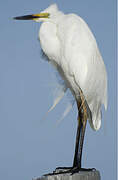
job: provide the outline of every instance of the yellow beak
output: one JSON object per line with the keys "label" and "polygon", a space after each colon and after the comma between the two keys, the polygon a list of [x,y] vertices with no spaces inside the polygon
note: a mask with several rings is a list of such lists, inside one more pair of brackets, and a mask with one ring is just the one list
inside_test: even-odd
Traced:
{"label": "yellow beak", "polygon": [[49,18],[49,13],[38,13],[40,14],[35,14],[22,16],[15,17],[12,19],[19,20],[36,20],[40,18]]}

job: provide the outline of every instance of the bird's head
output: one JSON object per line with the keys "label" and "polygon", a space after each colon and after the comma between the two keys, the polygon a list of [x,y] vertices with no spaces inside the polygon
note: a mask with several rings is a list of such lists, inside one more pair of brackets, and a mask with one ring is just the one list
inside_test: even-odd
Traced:
{"label": "bird's head", "polygon": [[63,13],[59,11],[57,5],[55,4],[53,4],[49,6],[49,7],[42,11],[38,14],[34,14],[22,16],[14,17],[15,20],[33,20],[37,22],[51,21],[52,20],[58,17],[60,13],[61,14]]}

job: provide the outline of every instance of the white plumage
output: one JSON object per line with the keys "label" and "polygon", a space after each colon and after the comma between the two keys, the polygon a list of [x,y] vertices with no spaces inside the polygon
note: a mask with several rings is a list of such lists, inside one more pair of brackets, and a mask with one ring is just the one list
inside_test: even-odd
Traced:
{"label": "white plumage", "polygon": [[[39,36],[41,47],[44,52],[48,58],[50,63],[55,67],[64,81],[64,85],[60,85],[62,89],[55,100],[53,105],[49,111],[53,109],[56,105],[63,97],[68,88],[71,90],[73,96],[78,103],[80,94],[81,89],[84,96],[84,99],[87,103],[91,112],[92,116],[88,116],[89,122],[93,130],[98,130],[101,125],[101,107],[103,103],[107,110],[107,75],[104,63],[101,56],[94,36],[88,26],[82,18],[74,14],[65,14],[59,10],[56,4],[53,4],[39,14],[27,15],[25,16],[15,17],[15,19],[20,20],[34,20],[38,22],[42,22],[39,32]],[[69,111],[70,107],[69,107],[64,115]]]}
{"label": "white plumage", "polygon": [[44,18],[36,19],[37,22],[44,21],[41,25],[39,33],[39,37],[42,49],[56,69],[57,69],[65,83],[65,88],[62,93],[57,99],[54,104],[52,108],[56,105],[63,96],[67,88],[70,88],[71,91],[76,100],[78,99],[79,95],[79,87],[83,92],[84,96],[92,113],[92,118],[93,119],[89,118],[89,122],[93,130],[98,130],[101,125],[101,105],[104,104],[106,110],[107,106],[107,76],[105,66],[101,56],[95,39],[91,31],[88,26],[82,18],[74,14],[64,14],[63,12],[59,11],[56,4],[53,4],[43,11],[43,13],[48,13],[50,14],[49,18]]}

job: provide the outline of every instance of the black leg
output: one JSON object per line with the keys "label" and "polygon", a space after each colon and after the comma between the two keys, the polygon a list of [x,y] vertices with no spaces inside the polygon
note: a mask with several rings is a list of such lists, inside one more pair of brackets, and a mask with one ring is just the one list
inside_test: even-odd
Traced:
{"label": "black leg", "polygon": [[78,119],[78,125],[77,130],[76,139],[75,152],[74,156],[73,167],[77,167],[79,163],[78,155],[79,145],[80,136],[82,128],[82,125],[81,116],[79,112]]}
{"label": "black leg", "polygon": [[76,137],[75,152],[74,157],[73,166],[69,167],[57,167],[55,171],[54,172],[54,173],[59,172],[63,172],[63,169],[65,173],[65,170],[70,170],[78,167],[78,166],[80,159],[79,161],[78,156],[79,144],[80,136],[82,128],[81,113],[79,113],[78,118],[78,123]]}
{"label": "black leg", "polygon": [[78,112],[79,116],[78,121],[80,129],[79,132],[80,133],[79,135],[78,146],[77,144],[78,148],[77,161],[77,168],[81,170],[82,153],[84,138],[86,126],[87,120],[87,113],[86,102],[83,94],[81,90],[80,93],[81,101],[78,102],[77,100]]}
{"label": "black leg", "polygon": [[73,174],[80,171],[91,171],[96,169],[92,168],[94,169],[86,169],[81,167],[82,153],[84,138],[86,126],[87,120],[87,109],[86,102],[82,93],[81,91],[80,97],[81,97],[80,101],[77,101],[78,111],[78,123],[76,139],[75,151],[73,165],[72,167],[62,167],[56,168],[56,169],[53,173],[47,174],[45,175],[53,175],[69,173]]}
{"label": "black leg", "polygon": [[81,169],[82,153],[83,145],[85,132],[86,126],[87,118],[83,118],[82,121],[81,129],[80,134],[79,146],[78,151],[78,163],[77,167]]}

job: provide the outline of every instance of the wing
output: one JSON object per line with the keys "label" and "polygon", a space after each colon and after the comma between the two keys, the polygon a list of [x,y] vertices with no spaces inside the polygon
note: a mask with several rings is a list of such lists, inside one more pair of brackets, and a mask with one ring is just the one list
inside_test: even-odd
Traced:
{"label": "wing", "polygon": [[71,85],[71,86],[74,91],[75,96],[78,97],[79,95],[79,87],[81,88],[92,114],[92,118],[89,119],[90,124],[92,128],[92,129],[97,130],[100,128],[101,122],[101,106],[103,103],[106,109],[107,105],[107,76],[105,66],[101,56],[95,39],[91,31],[86,23],[79,17],[75,15],[71,14],[66,19],[66,21],[61,23],[58,35],[61,41],[62,46],[62,51],[63,57],[60,63],[62,68],[63,68],[65,73],[66,77]]}

